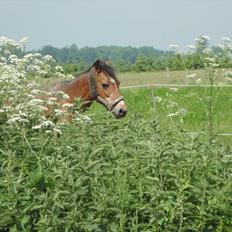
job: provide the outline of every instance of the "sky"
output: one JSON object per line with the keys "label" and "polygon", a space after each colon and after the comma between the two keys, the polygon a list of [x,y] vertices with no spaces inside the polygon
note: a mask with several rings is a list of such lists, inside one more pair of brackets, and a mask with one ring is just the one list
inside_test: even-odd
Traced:
{"label": "sky", "polygon": [[80,48],[85,46],[94,47],[104,45],[133,46],[137,47],[144,46],[152,46],[158,49],[167,50],[170,44],[177,44],[182,48],[194,43],[196,37],[203,34],[208,35],[211,39],[211,44],[219,43],[222,37],[232,37],[232,0],[0,0],[0,36],[5,36],[17,40],[25,36],[30,39],[26,49],[38,49],[45,45],[52,45],[60,48],[68,45],[75,44]]}

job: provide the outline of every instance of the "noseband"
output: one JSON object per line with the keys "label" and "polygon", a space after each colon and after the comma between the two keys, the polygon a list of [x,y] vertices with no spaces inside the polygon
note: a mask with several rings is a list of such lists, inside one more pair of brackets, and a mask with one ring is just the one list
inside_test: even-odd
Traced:
{"label": "noseband", "polygon": [[120,96],[114,100],[110,102],[107,101],[100,96],[99,95],[97,91],[97,85],[96,78],[94,74],[93,70],[91,70],[89,76],[89,85],[91,97],[95,100],[104,105],[107,109],[107,110],[112,111],[116,105],[124,99],[124,97],[122,96]]}

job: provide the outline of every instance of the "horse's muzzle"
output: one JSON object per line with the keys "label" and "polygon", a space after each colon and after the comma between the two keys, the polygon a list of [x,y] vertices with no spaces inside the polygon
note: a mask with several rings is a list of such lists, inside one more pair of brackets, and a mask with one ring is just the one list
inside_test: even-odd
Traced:
{"label": "horse's muzzle", "polygon": [[115,116],[117,118],[121,118],[125,116],[126,116],[127,112],[128,111],[124,101],[120,101],[114,108],[112,112]]}

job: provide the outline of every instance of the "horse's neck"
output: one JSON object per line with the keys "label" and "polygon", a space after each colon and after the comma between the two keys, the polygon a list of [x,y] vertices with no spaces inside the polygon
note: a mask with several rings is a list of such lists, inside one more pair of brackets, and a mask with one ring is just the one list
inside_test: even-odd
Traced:
{"label": "horse's neck", "polygon": [[69,83],[66,89],[66,92],[69,96],[71,101],[73,101],[78,97],[84,100],[88,100],[87,101],[91,100],[91,95],[90,95],[88,79],[88,74],[86,74],[73,80]]}

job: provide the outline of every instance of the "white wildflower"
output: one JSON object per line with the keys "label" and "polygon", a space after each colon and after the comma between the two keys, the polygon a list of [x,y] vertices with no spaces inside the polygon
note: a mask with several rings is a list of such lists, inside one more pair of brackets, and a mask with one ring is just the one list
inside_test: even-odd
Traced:
{"label": "white wildflower", "polygon": [[227,77],[224,79],[230,82],[232,81],[232,78],[228,77]]}
{"label": "white wildflower", "polygon": [[198,37],[194,40],[200,43],[202,43],[202,42],[210,40],[210,37],[206,35],[202,35]]}
{"label": "white wildflower", "polygon": [[36,65],[40,66],[44,64],[41,60],[36,58],[36,59],[33,60],[33,64]]}
{"label": "white wildflower", "polygon": [[154,102],[158,102],[158,103],[162,101],[162,98],[158,96],[154,96],[156,97],[153,97]]}
{"label": "white wildflower", "polygon": [[40,105],[38,105],[36,109],[40,112],[43,112],[48,111],[48,108],[44,106]]}
{"label": "white wildflower", "polygon": [[78,117],[75,117],[76,122],[77,121],[81,121],[82,120]]}
{"label": "white wildflower", "polygon": [[177,116],[177,113],[171,113],[166,116],[170,117],[173,117]]}
{"label": "white wildflower", "polygon": [[167,105],[167,107],[173,107],[171,108],[178,106],[178,103],[173,101],[170,101]]}
{"label": "white wildflower", "polygon": [[69,103],[66,103],[62,105],[64,108],[69,108],[73,107],[73,104]]}
{"label": "white wildflower", "polygon": [[33,99],[28,102],[27,105],[31,106],[41,104],[43,103],[43,100],[39,99],[35,98],[37,99]]}
{"label": "white wildflower", "polygon": [[228,37],[223,37],[222,40],[223,42],[230,43],[232,42],[230,38]]}
{"label": "white wildflower", "polygon": [[24,60],[25,60],[28,61],[26,60],[31,61],[37,58],[41,58],[41,54],[37,53],[31,53],[24,55],[24,58],[23,56]]}
{"label": "white wildflower", "polygon": [[7,59],[4,57],[0,57],[0,62],[5,63],[7,63]]}
{"label": "white wildflower", "polygon": [[44,76],[48,73],[47,72],[43,70],[39,70],[38,73],[38,75],[43,76]]}
{"label": "white wildflower", "polygon": [[52,131],[50,130],[46,130],[45,133],[48,134],[52,134]]}
{"label": "white wildflower", "polygon": [[169,44],[169,49],[176,54],[180,53],[180,49],[178,45],[174,44],[170,45]]}
{"label": "white wildflower", "polygon": [[53,101],[57,101],[57,98],[55,97],[49,97],[48,100]]}
{"label": "white wildflower", "polygon": [[197,75],[198,74],[190,74],[185,77],[189,79],[194,79]]}
{"label": "white wildflower", "polygon": [[213,54],[213,52],[211,48],[207,48],[203,50],[203,53],[207,55]]}
{"label": "white wildflower", "polygon": [[45,60],[49,61],[53,60],[53,57],[51,55],[48,55],[44,56],[44,58]]}
{"label": "white wildflower", "polygon": [[70,99],[69,95],[65,94],[63,94],[63,99],[67,100]]}
{"label": "white wildflower", "polygon": [[64,112],[63,111],[59,109],[56,109],[54,110],[55,114],[53,114],[57,117],[60,117],[64,115]]}
{"label": "white wildflower", "polygon": [[8,59],[10,63],[14,64],[18,64],[20,60],[18,58],[16,55],[12,54],[13,55],[10,55]]}
{"label": "white wildflower", "polygon": [[23,113],[20,109],[19,114],[21,117],[28,117],[28,113],[24,112]]}
{"label": "white wildflower", "polygon": [[202,79],[200,78],[199,77],[196,81],[197,84],[201,84],[202,83]]}
{"label": "white wildflower", "polygon": [[216,44],[215,46],[221,49],[225,48],[220,44]]}
{"label": "white wildflower", "polygon": [[71,146],[66,146],[67,149],[71,151],[73,150]]}
{"label": "white wildflower", "polygon": [[32,127],[33,130],[37,130],[42,128],[42,125],[36,125]]}
{"label": "white wildflower", "polygon": [[66,100],[70,98],[69,95],[68,95],[61,91],[60,91],[55,92],[59,95],[57,96],[61,98],[61,99],[65,99]]}
{"label": "white wildflower", "polygon": [[[27,84],[27,87],[33,89],[31,88],[33,88],[38,85],[35,83],[31,83],[31,82]],[[33,91],[34,90],[32,90],[32,91]]]}
{"label": "white wildflower", "polygon": [[56,128],[55,129],[54,127],[53,132],[59,135],[63,134],[62,133],[62,131],[60,129]]}
{"label": "white wildflower", "polygon": [[36,89],[34,89],[30,92],[35,95],[36,95],[40,93],[44,93],[46,92]]}
{"label": "white wildflower", "polygon": [[196,46],[192,45],[187,45],[187,48],[191,50],[196,50]]}
{"label": "white wildflower", "polygon": [[28,43],[29,40],[28,37],[24,37],[18,42],[22,45],[26,45],[24,44]]}
{"label": "white wildflower", "polygon": [[177,113],[178,115],[185,116],[187,114],[187,110],[184,108],[182,108],[178,110]]}
{"label": "white wildflower", "polygon": [[42,127],[45,128],[54,127],[54,123],[52,121],[48,120],[47,120],[43,122],[42,123]]}
{"label": "white wildflower", "polygon": [[32,94],[27,94],[25,95],[29,98],[34,98],[36,97]]}
{"label": "white wildflower", "polygon": [[169,44],[169,49],[174,50],[178,50],[179,48],[179,46],[175,44],[171,44],[170,46]]}
{"label": "white wildflower", "polygon": [[11,117],[7,122],[9,124],[13,124],[17,122],[28,122],[28,120],[26,119],[24,119],[19,116],[13,116],[15,117]]}
{"label": "white wildflower", "polygon": [[61,66],[57,66],[56,65],[55,70],[59,72],[63,72],[63,68]]}
{"label": "white wildflower", "polygon": [[224,75],[227,77],[232,77],[232,71],[226,71]]}
{"label": "white wildflower", "polygon": [[178,90],[178,88],[170,88],[168,89],[174,92],[177,92]]}
{"label": "white wildflower", "polygon": [[82,118],[84,121],[89,123],[92,122],[91,118],[89,116],[85,115],[83,115]]}
{"label": "white wildflower", "polygon": [[205,59],[205,60],[212,63],[216,61],[215,60],[214,58],[207,57],[203,59]]}

